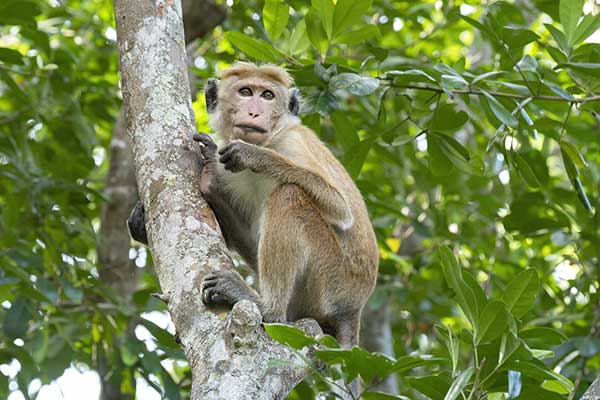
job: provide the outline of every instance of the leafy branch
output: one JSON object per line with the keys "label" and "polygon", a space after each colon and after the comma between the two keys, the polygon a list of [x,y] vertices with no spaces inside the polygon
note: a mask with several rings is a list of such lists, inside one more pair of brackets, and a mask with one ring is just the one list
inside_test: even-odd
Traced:
{"label": "leafy branch", "polygon": [[455,95],[465,94],[470,95],[485,96],[486,93],[495,97],[502,97],[523,100],[530,99],[534,101],[536,100],[549,101],[557,101],[580,104],[600,101],[600,95],[587,96],[577,99],[569,99],[561,96],[541,95],[523,95],[512,93],[492,91],[485,91],[474,89],[455,89],[451,90],[438,88],[430,86],[422,86],[410,84],[402,84],[390,83],[389,86],[396,88],[412,89],[416,90],[431,91],[438,93],[449,93]]}

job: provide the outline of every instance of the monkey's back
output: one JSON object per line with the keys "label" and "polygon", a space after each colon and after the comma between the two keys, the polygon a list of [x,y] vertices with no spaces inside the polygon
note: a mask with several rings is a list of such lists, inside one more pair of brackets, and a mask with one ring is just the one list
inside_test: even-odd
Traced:
{"label": "monkey's back", "polygon": [[[359,190],[347,171],[332,153],[321,141],[311,129],[302,125],[297,125],[286,132],[286,135],[273,143],[275,150],[287,156],[294,162],[308,169],[322,173],[341,191],[349,206],[353,217],[353,223],[349,229],[343,230],[330,226],[337,238],[344,254],[346,254],[348,263],[345,267],[366,279],[374,284],[376,277],[379,259],[379,252],[374,232],[370,221],[365,203]],[[299,144],[303,147],[298,149]]]}

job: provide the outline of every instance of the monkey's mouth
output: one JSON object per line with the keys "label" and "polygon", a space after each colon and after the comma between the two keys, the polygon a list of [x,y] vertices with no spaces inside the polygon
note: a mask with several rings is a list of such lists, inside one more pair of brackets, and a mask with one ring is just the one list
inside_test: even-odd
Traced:
{"label": "monkey's mouth", "polygon": [[239,124],[234,126],[241,129],[246,133],[257,132],[262,134],[267,133],[267,130],[261,127],[255,125],[243,124]]}

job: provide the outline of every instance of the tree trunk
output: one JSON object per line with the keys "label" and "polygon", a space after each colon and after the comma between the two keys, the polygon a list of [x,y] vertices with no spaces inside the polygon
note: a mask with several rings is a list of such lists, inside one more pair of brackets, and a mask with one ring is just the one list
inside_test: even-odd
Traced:
{"label": "tree trunk", "polygon": [[[195,125],[191,106],[181,14],[181,3],[177,0],[156,0],[140,2],[136,0],[114,0],[124,106],[127,128],[132,140],[139,193],[145,207],[147,233],[163,295],[192,372],[191,399],[281,399],[309,372],[306,368],[292,365],[297,359],[293,352],[269,339],[260,326],[261,316],[255,304],[248,302],[237,303],[229,314],[207,310],[201,301],[200,282],[205,273],[222,268],[233,268],[214,216],[198,191],[199,175],[197,155],[191,138]],[[271,359],[289,361],[286,367],[267,368]]]}
{"label": "tree trunk", "polygon": [[598,377],[586,391],[581,398],[581,400],[600,400],[600,377]]}
{"label": "tree trunk", "polygon": [[[101,213],[101,226],[97,248],[99,263],[99,275],[104,283],[114,289],[117,295],[126,303],[130,303],[133,295],[137,288],[140,271],[129,258],[130,240],[126,222],[128,216],[138,199],[138,196],[132,150],[125,124],[125,115],[121,112],[115,124],[109,152],[110,167],[107,175],[104,193],[108,200],[104,203]],[[186,42],[191,42],[208,33],[223,21],[226,14],[225,7],[216,4],[211,0],[183,0],[183,12]],[[101,379],[101,391],[100,400],[116,400],[124,398],[120,388],[121,375],[117,373],[124,366],[115,366],[114,363],[120,363],[120,356],[108,357],[103,352],[98,354],[96,367]],[[190,73],[190,82],[192,93],[195,93],[195,84],[192,80],[194,75]],[[114,337],[115,343],[119,343],[122,337]],[[135,324],[131,324],[128,330],[132,332]],[[194,61],[190,58],[187,64],[192,65]]]}

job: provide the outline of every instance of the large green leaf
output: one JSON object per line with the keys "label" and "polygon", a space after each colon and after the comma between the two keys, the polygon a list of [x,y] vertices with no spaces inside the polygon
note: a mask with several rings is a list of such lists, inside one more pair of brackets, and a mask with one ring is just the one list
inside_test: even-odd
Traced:
{"label": "large green leaf", "polygon": [[418,377],[407,377],[405,379],[410,386],[427,396],[433,400],[443,400],[451,385],[452,381],[450,374],[443,373],[443,374]]}
{"label": "large green leaf", "polygon": [[309,345],[316,343],[315,339],[306,335],[303,331],[295,327],[286,324],[272,323],[263,325],[267,333],[274,339],[279,342],[287,345],[295,349],[301,349]]}
{"label": "large green leaf", "polygon": [[331,116],[335,131],[337,140],[341,145],[347,153],[351,148],[359,143],[359,138],[357,133],[356,128],[347,117],[345,112],[339,110],[334,113]]}
{"label": "large green leaf", "polygon": [[279,38],[285,29],[289,18],[289,6],[282,0],[265,0],[265,4],[263,10],[263,22],[268,35],[271,41],[274,42],[279,39]]}
{"label": "large green leaf", "polygon": [[20,52],[16,50],[2,47],[0,47],[0,62],[7,64],[24,65],[23,58]]}
{"label": "large green leaf", "polygon": [[352,73],[341,73],[332,77],[329,83],[329,87],[331,91],[346,90],[355,96],[364,96],[373,93],[379,86],[379,79],[367,77]]}
{"label": "large green leaf", "polygon": [[573,383],[567,378],[546,368],[541,362],[533,362],[517,360],[509,364],[509,368],[522,372],[526,376],[542,381],[554,381],[558,384],[551,389],[549,388],[549,390],[560,393],[570,393],[574,387]]}
{"label": "large green leaf", "polygon": [[532,306],[537,296],[539,289],[539,281],[536,269],[530,268],[521,272],[511,281],[503,292],[502,299],[506,305],[509,312],[510,312],[516,317],[522,317]]}
{"label": "large green leaf", "polygon": [[239,32],[232,32],[225,32],[225,37],[236,47],[249,56],[255,59],[274,63],[278,61],[279,58],[278,53],[272,46],[263,40],[250,37]]}
{"label": "large green leaf", "polygon": [[311,0],[312,7],[320,17],[321,22],[322,26],[327,38],[331,40],[332,36],[334,23],[334,5],[332,0]]}
{"label": "large green leaf", "polygon": [[359,22],[361,18],[370,8],[372,0],[338,0],[335,6],[333,17],[333,24],[332,37],[335,37],[346,29]]}
{"label": "large green leaf", "polygon": [[584,0],[560,0],[559,10],[560,16],[560,21],[562,25],[569,44],[572,44],[578,21],[583,12]]}
{"label": "large green leaf", "polygon": [[303,52],[307,50],[310,46],[310,40],[306,31],[306,22],[303,18],[295,27],[289,40],[289,54],[295,55]]}
{"label": "large green leaf", "polygon": [[457,297],[457,301],[463,311],[474,327],[479,315],[477,303],[477,299],[467,284],[463,281],[462,268],[458,263],[451,250],[446,246],[440,246],[437,253],[437,256],[442,265],[445,278],[448,285],[455,293]]}
{"label": "large green leaf", "polygon": [[484,308],[479,318],[477,325],[475,341],[476,345],[493,341],[507,331],[509,325],[509,321],[506,306],[501,300],[491,300]]}
{"label": "large green leaf", "polygon": [[491,109],[494,115],[505,125],[511,127],[516,128],[518,123],[517,119],[512,115],[510,111],[508,111],[504,105],[498,101],[495,97],[484,91],[483,92],[489,103]]}
{"label": "large green leaf", "polygon": [[443,400],[454,400],[458,398],[465,388],[471,379],[474,372],[474,367],[469,367],[458,376],[454,381],[450,387]]}

